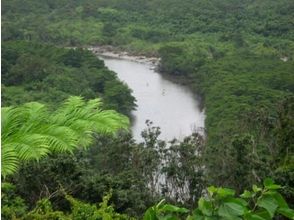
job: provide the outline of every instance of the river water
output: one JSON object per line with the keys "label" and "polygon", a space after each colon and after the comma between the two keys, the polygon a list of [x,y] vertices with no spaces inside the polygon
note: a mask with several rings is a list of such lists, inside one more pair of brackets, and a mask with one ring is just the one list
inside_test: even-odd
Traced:
{"label": "river water", "polygon": [[142,140],[141,135],[142,130],[146,128],[145,120],[149,120],[152,121],[154,126],[159,126],[161,129],[161,133],[160,138],[164,140],[170,140],[174,138],[182,139],[185,136],[189,135],[194,131],[203,131],[205,115],[203,110],[200,109],[200,104],[197,98],[190,89],[182,85],[170,81],[162,77],[162,75],[155,71],[152,64],[148,63],[137,62],[129,59],[123,59],[112,57],[107,57],[101,57],[104,61],[106,66],[111,70],[117,73],[118,77],[128,85],[133,91],[133,95],[136,99],[137,109],[132,112],[134,119],[132,126],[132,131],[135,139],[138,141]]}

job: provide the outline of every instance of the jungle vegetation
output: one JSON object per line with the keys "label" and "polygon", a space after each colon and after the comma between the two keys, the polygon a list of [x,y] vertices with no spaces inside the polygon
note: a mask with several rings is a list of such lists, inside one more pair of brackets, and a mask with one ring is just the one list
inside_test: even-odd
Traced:
{"label": "jungle vegetation", "polygon": [[[92,104],[99,105],[99,113],[109,112],[123,123],[115,125],[115,135],[98,130],[78,126],[78,133],[69,137],[60,131],[59,135],[75,142],[67,142],[70,153],[48,150],[55,145],[42,146],[45,150],[39,160],[28,160],[20,154],[15,161],[19,166],[2,172],[5,182],[2,186],[2,218],[46,219],[121,219],[128,218],[165,219],[186,218],[189,214],[191,219],[271,219],[275,215],[283,215],[291,219],[294,197],[294,118],[294,75],[294,2],[290,0],[222,0],[150,0],[2,0],[2,86],[2,157],[5,152],[5,130],[6,116],[18,123],[32,124],[28,127],[24,127],[22,132],[49,132],[48,127],[61,125],[57,118],[67,100],[79,100],[78,109],[86,114]],[[147,122],[146,130],[142,131],[143,143],[136,143],[129,132],[117,128],[126,126],[126,118],[136,106],[130,89],[105,67],[102,61],[83,48],[92,45],[111,45],[134,54],[161,57],[159,71],[190,87],[202,97],[206,112],[205,135],[193,134],[182,141],[172,140],[167,143],[159,139],[160,129]],[[90,135],[91,144],[86,144],[87,148],[81,148],[79,138],[87,131],[97,131]],[[28,136],[26,140],[39,146],[38,137]],[[20,147],[7,158],[11,159],[24,150]],[[24,151],[34,153],[28,157],[38,159],[37,153],[26,147]],[[206,190],[211,184],[222,188]],[[245,189],[250,190],[253,184],[257,185],[249,192],[242,194]],[[159,203],[163,199],[174,205]],[[23,128],[17,123],[13,129]],[[277,186],[268,176],[283,187]],[[197,211],[188,212],[186,208]]]}

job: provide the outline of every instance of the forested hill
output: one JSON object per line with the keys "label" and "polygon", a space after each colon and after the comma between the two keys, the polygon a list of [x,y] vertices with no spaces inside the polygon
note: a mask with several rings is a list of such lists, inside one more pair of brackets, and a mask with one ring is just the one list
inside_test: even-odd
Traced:
{"label": "forested hill", "polygon": [[131,94],[131,90],[123,83],[118,79],[115,73],[110,71],[104,66],[104,62],[100,60],[88,50],[76,49],[78,50],[57,48],[53,46],[21,41],[3,42],[2,47],[2,106],[18,105],[26,102],[37,101],[50,104],[53,108],[71,95],[81,96],[87,99],[93,99],[99,97],[104,98],[104,109],[113,109],[128,115],[135,107],[135,99]]}
{"label": "forested hill", "polygon": [[150,1],[140,0],[88,0],[84,1],[78,0],[61,1],[33,0],[2,1],[2,40],[8,40],[17,39],[36,40],[44,42],[51,42],[64,45],[111,44],[122,46],[126,48],[150,52],[159,47],[161,42],[183,42],[204,45],[231,47],[231,42],[241,46],[248,43],[251,50],[261,53],[265,52],[282,56],[293,56],[293,17],[294,3],[290,0],[266,0],[246,1],[226,0],[222,1],[214,0],[209,1],[203,0],[187,0],[183,1],[175,0],[154,0]]}
{"label": "forested hill", "polygon": [[[24,163],[19,172],[7,179],[15,186],[6,185],[4,201],[9,205],[4,214],[22,216],[34,207],[40,197],[60,190],[60,185],[67,186],[65,190],[85,202],[97,203],[102,201],[104,192],[113,192],[111,202],[115,203],[115,211],[140,218],[145,210],[163,197],[176,204],[182,203],[186,207],[194,207],[209,185],[229,187],[240,193],[254,184],[260,184],[267,176],[284,186],[280,191],[290,204],[294,204],[294,33],[294,0],[7,0],[2,2],[2,104],[17,106],[25,102],[36,101],[48,104],[53,110],[70,95],[80,95],[88,99],[102,97],[105,109],[113,109],[128,115],[135,106],[131,91],[90,52],[82,49],[66,49],[62,47],[81,47],[109,45],[132,54],[160,57],[159,71],[178,82],[185,84],[202,97],[206,115],[205,124],[206,137],[195,134],[181,141],[173,140],[170,144],[159,140],[160,129],[154,127],[150,121],[142,135],[145,142],[137,144],[129,133],[119,133],[117,137],[98,135],[89,151],[75,151],[71,156],[54,154],[38,163]],[[49,199],[56,210],[69,211],[69,201],[88,211],[92,209],[62,195]],[[212,217],[212,205],[201,199],[198,205]],[[222,196],[232,195],[232,191],[211,189],[213,195]],[[261,189],[254,185],[251,197],[260,196]],[[273,216],[272,207],[276,207],[280,200],[268,203],[269,197],[265,204],[275,204],[267,209]],[[279,188],[270,181],[265,181],[267,187]],[[166,178],[160,189],[154,189],[161,184],[162,174]],[[226,209],[221,214],[228,218]],[[73,211],[73,215],[83,213]],[[53,209],[47,209],[50,215]]]}

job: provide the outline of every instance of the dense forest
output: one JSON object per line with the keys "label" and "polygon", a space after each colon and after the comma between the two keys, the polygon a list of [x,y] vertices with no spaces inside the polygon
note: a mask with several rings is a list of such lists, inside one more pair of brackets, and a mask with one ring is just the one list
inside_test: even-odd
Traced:
{"label": "dense forest", "polygon": [[[189,219],[273,219],[282,219],[281,214],[293,220],[294,188],[294,31],[294,0],[222,0],[62,0],[2,0],[2,53],[1,62],[2,82],[1,86],[2,108],[2,219],[142,219]],[[136,108],[136,101],[128,87],[93,54],[84,48],[111,44],[116,49],[136,55],[160,58],[159,71],[176,81],[186,85],[201,96],[206,115],[204,136],[196,133],[181,140],[162,141],[159,137],[160,129],[147,120],[146,129],[142,131],[143,143],[137,143],[130,132],[131,111]]]}

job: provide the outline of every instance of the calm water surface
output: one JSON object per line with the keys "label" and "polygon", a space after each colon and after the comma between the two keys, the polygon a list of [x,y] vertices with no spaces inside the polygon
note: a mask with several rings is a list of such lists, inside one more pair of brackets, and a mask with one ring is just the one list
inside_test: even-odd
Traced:
{"label": "calm water surface", "polygon": [[153,70],[151,64],[135,62],[130,60],[106,57],[101,57],[104,61],[106,66],[111,70],[115,71],[120,79],[126,83],[133,91],[133,95],[137,101],[137,109],[133,111],[134,119],[132,130],[135,139],[139,141],[142,140],[141,135],[142,130],[146,128],[145,120],[151,120],[155,126],[159,126],[162,132],[160,138],[166,140],[170,140],[174,138],[178,138],[180,139],[196,130],[201,131],[204,126],[205,113],[199,108],[199,102],[193,93],[187,87],[175,83],[163,78],[160,74]]}

